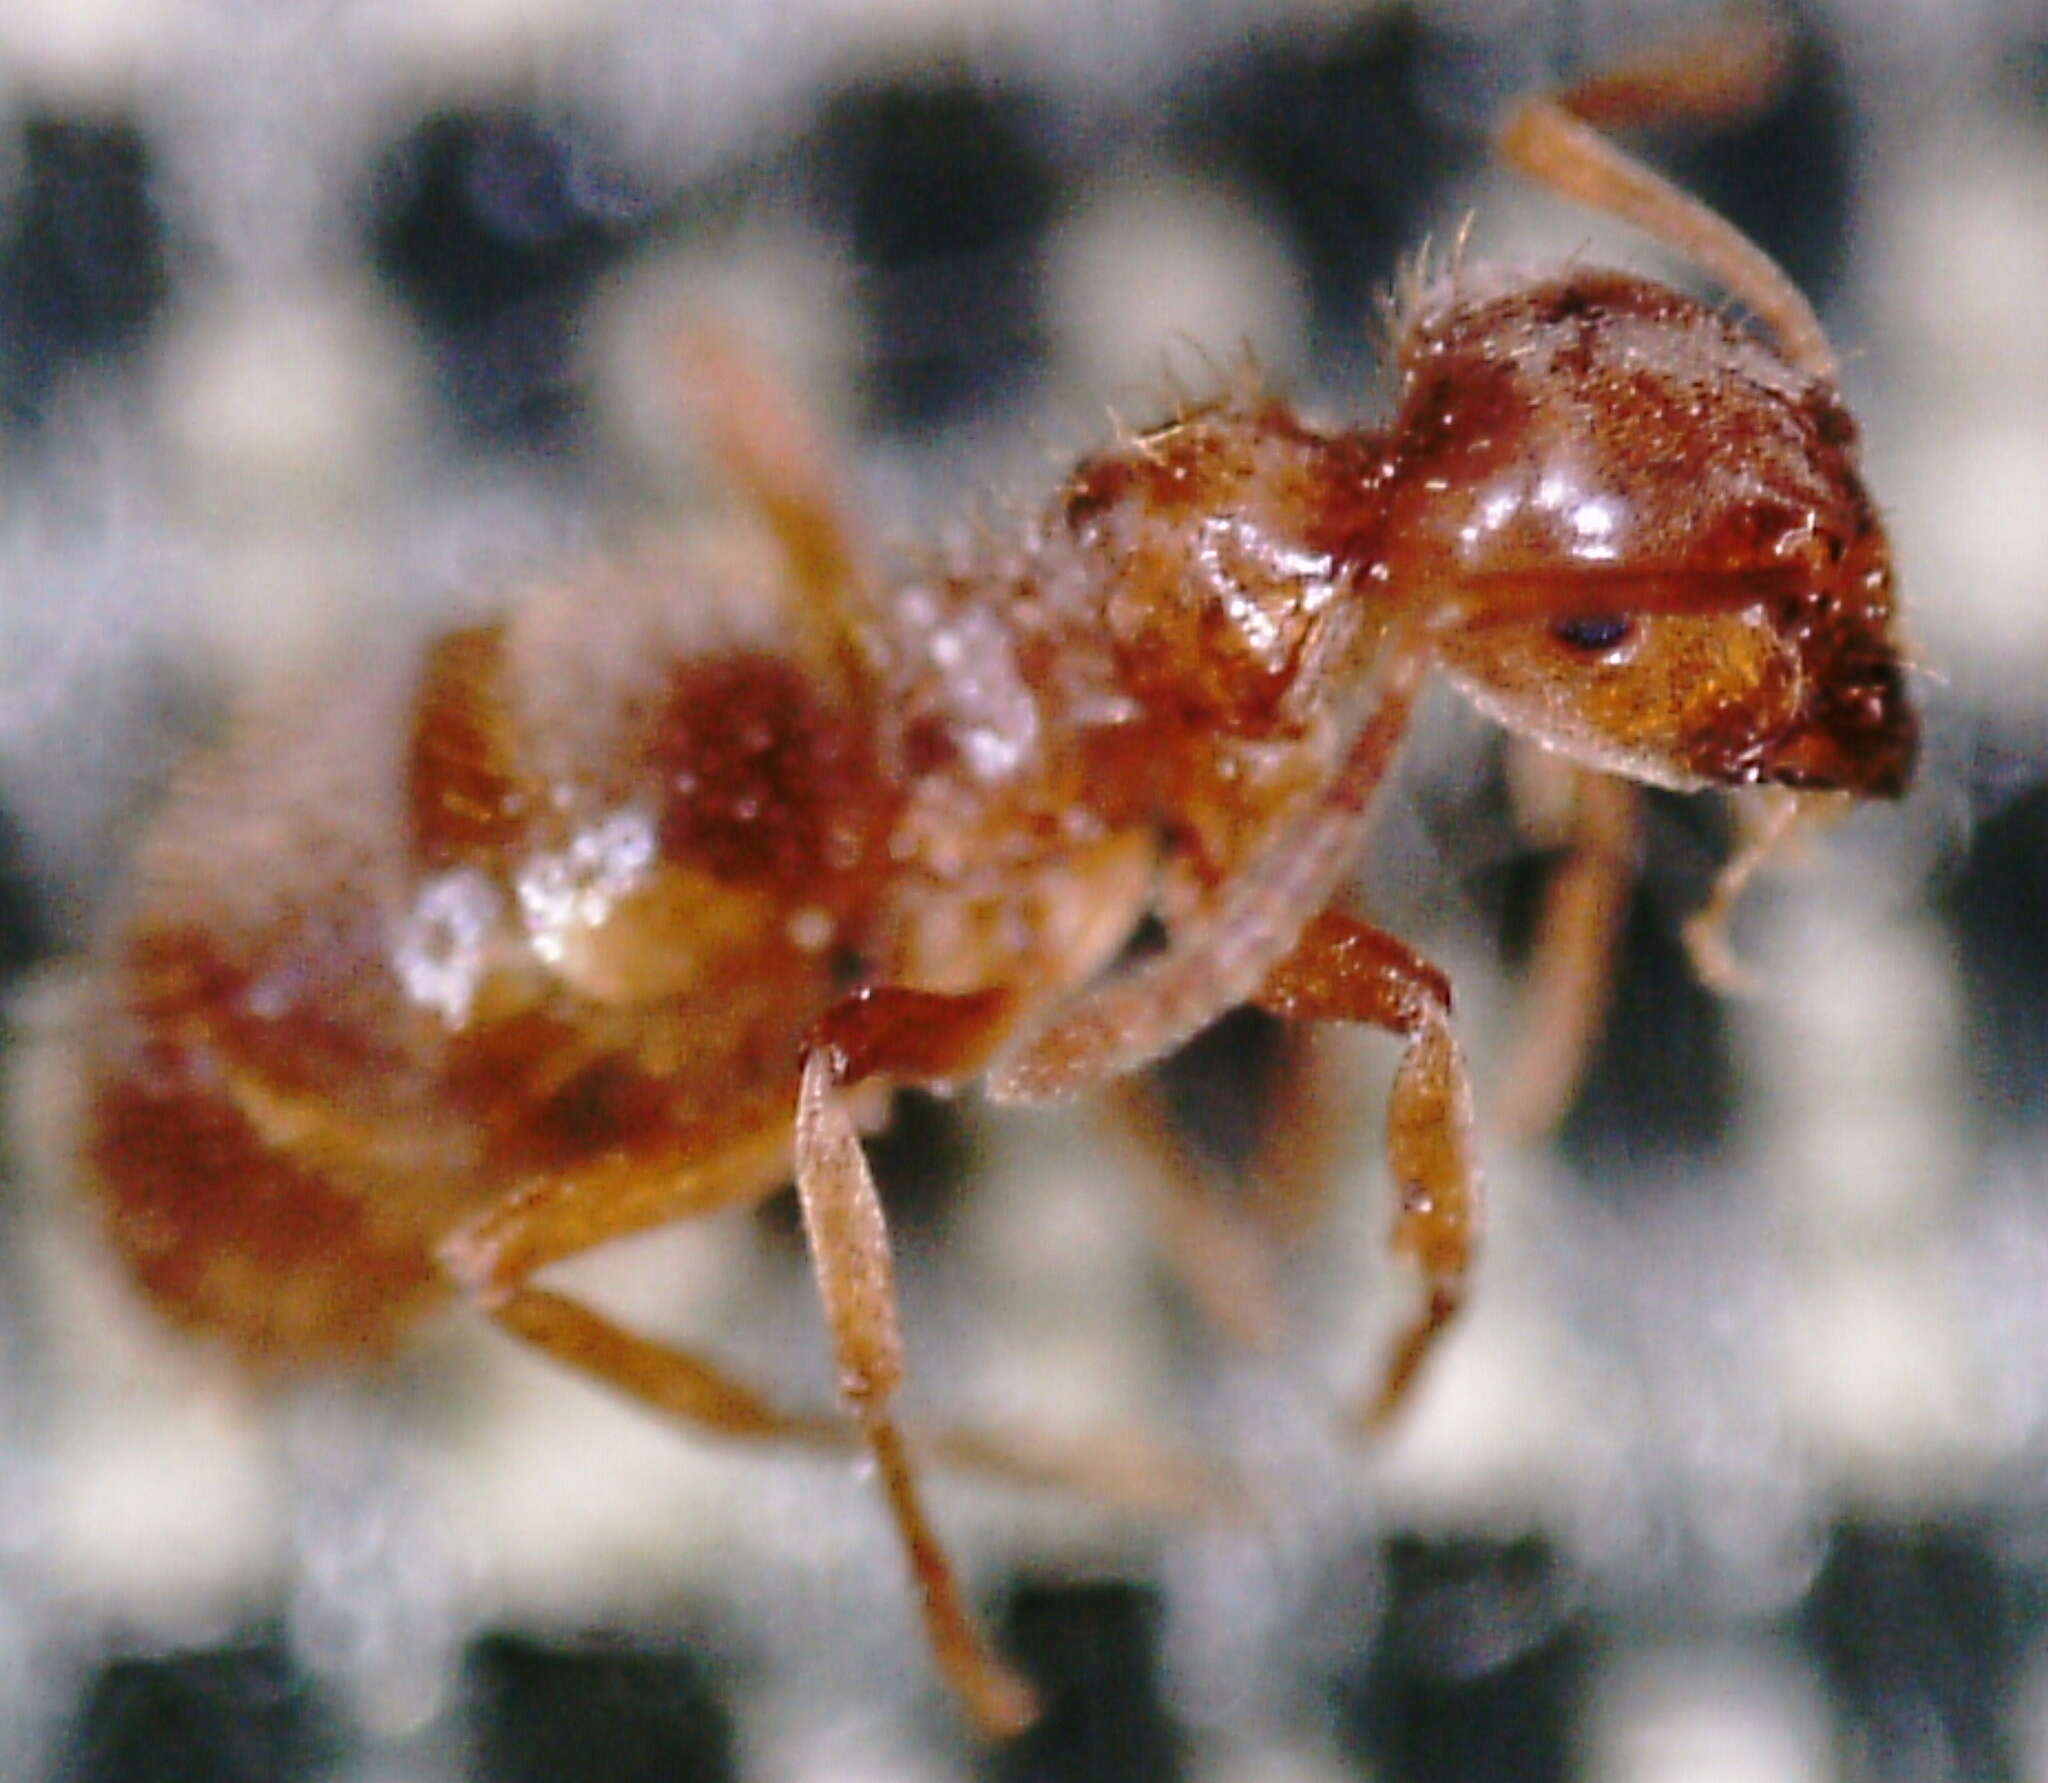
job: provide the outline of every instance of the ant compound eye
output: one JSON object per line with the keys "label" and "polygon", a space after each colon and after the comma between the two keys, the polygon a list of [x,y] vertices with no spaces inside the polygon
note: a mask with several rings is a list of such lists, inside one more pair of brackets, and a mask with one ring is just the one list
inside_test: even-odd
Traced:
{"label": "ant compound eye", "polygon": [[1572,650],[1589,655],[1605,654],[1628,640],[1634,631],[1634,621],[1624,616],[1590,616],[1556,622],[1551,628],[1553,637]]}

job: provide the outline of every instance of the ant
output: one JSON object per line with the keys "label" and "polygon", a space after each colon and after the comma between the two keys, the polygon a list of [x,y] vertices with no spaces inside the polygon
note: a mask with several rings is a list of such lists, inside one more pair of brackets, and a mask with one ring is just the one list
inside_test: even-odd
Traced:
{"label": "ant", "polygon": [[[566,1365],[720,1434],[864,1448],[908,1556],[936,1664],[977,1727],[1004,1736],[1030,1721],[1032,1692],[984,1643],[927,1511],[894,1400],[904,1372],[889,1241],[861,1141],[900,1084],[1046,1102],[1134,1073],[1244,1002],[1302,1023],[1364,1022],[1401,1041],[1386,1142],[1398,1200],[1391,1240],[1423,1291],[1362,1417],[1393,1413],[1461,1301],[1480,1223],[1468,1087],[1442,971],[1340,902],[1424,681],[1441,672],[1485,712],[1589,773],[1674,788],[1752,786],[1893,798],[1911,776],[1917,741],[1894,624],[1889,554],[1821,327],[1802,295],[1744,236],[1614,147],[1589,124],[1722,101],[1714,67],[1693,54],[1517,103],[1497,139],[1511,165],[1684,251],[1754,312],[1755,329],[1648,278],[1579,266],[1539,277],[1465,268],[1409,291],[1400,317],[1398,411],[1383,429],[1320,430],[1258,393],[1198,405],[1081,461],[1023,537],[916,578],[885,580],[867,560],[803,427],[720,337],[691,332],[684,355],[717,450],[777,548],[772,575],[670,561],[590,573],[292,708],[246,718],[218,754],[187,771],[147,839],[103,972],[112,1015],[90,1066],[85,1161],[115,1243],[162,1314],[267,1371],[372,1361],[454,1297]],[[630,1232],[764,1197],[793,1175],[850,1420],[791,1414],[703,1358],[635,1336],[534,1278],[548,1265]],[[1697,950],[1711,962],[1717,925],[1782,822],[1728,868]],[[953,1458],[1025,1474],[1031,1460],[959,1438]],[[1578,1001],[1598,973],[1578,923]],[[1164,948],[1126,957],[1148,921]]]}

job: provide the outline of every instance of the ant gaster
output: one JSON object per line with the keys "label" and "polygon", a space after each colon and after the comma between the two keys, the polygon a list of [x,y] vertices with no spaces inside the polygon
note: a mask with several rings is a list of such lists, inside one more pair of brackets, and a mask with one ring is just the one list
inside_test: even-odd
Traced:
{"label": "ant gaster", "polygon": [[[783,554],[768,584],[736,587],[682,561],[595,572],[240,730],[181,780],[147,842],[106,966],[110,1019],[92,1065],[85,1158],[115,1242],[162,1313],[267,1370],[361,1362],[390,1351],[454,1295],[560,1361],[720,1433],[865,1446],[909,1557],[938,1666],[976,1724],[1000,1735],[1030,1719],[1031,1692],[983,1643],[932,1526],[892,1403],[903,1372],[888,1237],[859,1139],[895,1086],[984,1083],[998,1100],[1059,1098],[1138,1069],[1245,1001],[1303,1022],[1366,1022],[1402,1040],[1388,1123],[1396,1251],[1419,1271],[1423,1296],[1364,1412],[1385,1418],[1461,1301],[1479,1216],[1467,1089],[1443,973],[1338,901],[1425,678],[1439,670],[1505,725],[1588,769],[1672,788],[1758,784],[1893,797],[1911,773],[1917,728],[1903,692],[1885,536],[1862,482],[1827,343],[1799,292],[1738,233],[1613,149],[1583,118],[1629,116],[1626,80],[1518,104],[1499,140],[1512,164],[1685,250],[1755,311],[1762,333],[1647,278],[1585,268],[1520,279],[1465,269],[1410,297],[1400,324],[1398,412],[1381,430],[1321,431],[1263,396],[1202,406],[1081,462],[1023,538],[951,572],[887,582],[867,566],[805,441],[739,359],[701,338],[692,353],[710,427]],[[765,1196],[793,1172],[851,1421],[792,1416],[701,1358],[635,1337],[532,1278],[544,1266],[626,1233]],[[1164,928],[1164,950],[1120,964],[1147,919]]]}

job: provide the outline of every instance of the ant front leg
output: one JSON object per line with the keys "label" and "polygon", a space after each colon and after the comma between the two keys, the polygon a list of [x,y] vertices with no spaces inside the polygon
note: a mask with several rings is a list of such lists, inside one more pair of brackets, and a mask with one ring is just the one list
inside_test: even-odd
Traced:
{"label": "ant front leg", "polygon": [[1685,923],[1684,938],[1696,975],[1708,988],[1724,995],[1753,996],[1761,990],[1760,981],[1733,951],[1728,932],[1739,904],[1758,871],[1785,850],[1797,836],[1843,816],[1848,805],[1839,795],[1767,787],[1755,801],[1741,805],[1742,835],[1740,845],[1718,874],[1706,903]]}
{"label": "ant front leg", "polygon": [[1445,616],[1435,615],[1401,623],[1384,645],[1375,698],[1320,801],[1298,815],[1226,887],[1211,910],[1173,934],[1169,950],[1077,999],[988,1077],[989,1092],[997,1101],[1042,1102],[1064,1098],[1151,1063],[1253,995],[1289,949],[1288,942],[1336,892],[1362,849],[1375,796],[1407,731]]}
{"label": "ant front leg", "polygon": [[1529,809],[1524,827],[1550,829],[1549,817],[1563,830],[1563,857],[1547,876],[1528,977],[1527,1006],[1499,1100],[1501,1127],[1519,1139],[1551,1132],[1571,1105],[1605,1020],[1638,867],[1641,796],[1633,785],[1616,777],[1569,765],[1529,744],[1517,743],[1512,760],[1535,808],[1552,803],[1545,796],[1561,778],[1564,810]]}
{"label": "ant front leg", "polygon": [[1387,933],[1346,914],[1329,910],[1310,923],[1292,950],[1270,973],[1256,1000],[1264,1009],[1293,1020],[1362,1022],[1400,1035],[1407,1044],[1389,1097],[1388,1154],[1399,1202],[1392,1238],[1394,1251],[1420,1267],[1426,1303],[1402,1331],[1380,1385],[1360,1411],[1366,1428],[1380,1428],[1401,1407],[1433,1345],[1460,1309],[1480,1223],[1480,1189],[1471,1158],[1472,1100],[1465,1066],[1450,1025],[1450,983],[1439,969]]}

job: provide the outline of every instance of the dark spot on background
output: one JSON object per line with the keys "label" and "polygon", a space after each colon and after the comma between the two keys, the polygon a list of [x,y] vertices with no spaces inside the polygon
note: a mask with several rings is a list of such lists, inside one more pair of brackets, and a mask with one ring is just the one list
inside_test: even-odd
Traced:
{"label": "dark spot on background", "polygon": [[1992,1135],[2037,1135],[2048,1114],[2048,896],[2048,787],[2038,783],[1974,826],[1964,854],[1941,900],[1955,933],[1963,982],[1964,1036],[1973,1117]]}
{"label": "dark spot on background", "polygon": [[[1838,1714],[1843,1774],[1885,1783],[1992,1783],[2019,1775],[2005,1714],[2014,1701],[2021,1647],[2015,1587],[1974,1532],[1965,1527],[1851,1522],[1837,1528],[1825,1563],[1798,1621],[1819,1663]],[[2041,1606],[2037,1583],[2032,1607],[2037,1631]]]}
{"label": "dark spot on background", "polygon": [[443,398],[464,429],[486,440],[544,448],[562,442],[578,411],[574,361],[581,307],[599,276],[652,231],[653,204],[586,129],[572,122],[503,109],[434,114],[385,154],[371,182],[367,221],[373,262],[423,329],[436,362]]}
{"label": "dark spot on background", "polygon": [[1860,145],[1856,111],[1849,98],[1844,71],[1827,41],[1795,6],[1773,12],[1792,26],[1794,42],[1788,69],[1776,90],[1754,115],[1724,124],[1647,133],[1640,138],[1654,164],[1681,187],[1722,214],[1764,248],[1823,313],[1843,285],[1853,241]]}
{"label": "dark spot on background", "polygon": [[1339,1714],[1352,1748],[1381,1783],[1562,1783],[1575,1774],[1574,1736],[1590,1651],[1567,1572],[1545,1544],[1534,1538],[1513,1539],[1400,1537],[1386,1549],[1386,1601],[1382,1618],[1361,1645],[1359,1667],[1337,1685]]}
{"label": "dark spot on background", "polygon": [[994,1783],[1175,1783],[1187,1773],[1180,1738],[1158,1695],[1158,1604],[1150,1589],[1113,1580],[1075,1584],[1021,1583],[1013,1586],[998,1625],[998,1642],[1038,1689],[1044,1714],[1018,1739],[986,1750],[977,1771]]}
{"label": "dark spot on background", "polygon": [[716,1667],[705,1656],[673,1640],[637,1645],[623,1639],[552,1640],[502,1633],[476,1644],[466,1667],[475,1760],[470,1774],[493,1783],[724,1783],[738,1776],[731,1714],[712,1682]]}
{"label": "dark spot on background", "polygon": [[884,426],[929,431],[977,417],[1025,395],[1045,358],[1042,257],[1055,183],[1026,104],[965,81],[935,78],[928,83],[846,90],[828,104],[813,148],[821,201],[835,225],[846,233],[859,271],[869,340],[866,361],[873,417]]}
{"label": "dark spot on background", "polygon": [[1183,83],[1185,95],[1175,128],[1193,158],[1244,179],[1267,196],[1307,274],[1313,313],[1312,355],[1321,377],[1331,381],[1347,364],[1368,365],[1379,343],[1381,300],[1404,256],[1415,253],[1446,183],[1479,159],[1483,145],[1445,130],[1418,103],[1416,81],[1426,35],[1410,11],[1400,8],[1340,30],[1279,32],[1256,38],[1217,68]]}
{"label": "dark spot on background", "polygon": [[153,200],[151,153],[138,127],[126,122],[82,122],[32,114],[19,126],[17,184],[0,195],[0,390],[6,421],[19,424],[41,420],[68,369],[112,355],[137,343],[169,295],[165,223]]}
{"label": "dark spot on background", "polygon": [[64,1783],[300,1783],[332,1775],[341,1747],[338,1725],[308,1679],[297,1670],[280,1639],[266,1635],[219,1649],[108,1659],[85,1690],[75,1727],[61,1740],[56,1776]]}
{"label": "dark spot on background", "polygon": [[1171,1116],[1196,1151],[1222,1166],[1221,1180],[1231,1182],[1254,1160],[1264,1139],[1268,1107],[1282,1067],[1287,1025],[1253,1006],[1244,1006],[1224,1016],[1156,1066]]}

